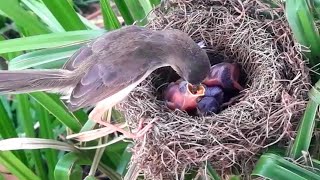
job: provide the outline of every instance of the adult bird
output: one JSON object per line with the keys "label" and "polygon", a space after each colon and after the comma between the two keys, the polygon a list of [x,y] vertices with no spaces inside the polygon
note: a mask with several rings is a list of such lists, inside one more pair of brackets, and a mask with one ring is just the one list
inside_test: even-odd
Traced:
{"label": "adult bird", "polygon": [[[156,31],[144,27],[132,26],[128,26],[120,29],[109,32],[95,39],[78,50],[64,65],[62,69],[38,70],[0,71],[0,94],[19,93],[42,91],[55,92],[63,94],[67,99],[66,103],[70,111],[74,111],[84,107],[95,106],[89,115],[90,119],[124,134],[127,138],[135,138],[144,134],[142,133],[132,134],[125,131],[117,126],[104,122],[102,119],[104,112],[124,99],[129,93],[155,70],[161,67],[170,66],[185,80],[194,85],[198,85],[203,81],[210,70],[210,65],[208,56],[188,35],[178,30],[166,30]],[[152,125],[148,124],[144,129],[139,130],[144,133]]]}

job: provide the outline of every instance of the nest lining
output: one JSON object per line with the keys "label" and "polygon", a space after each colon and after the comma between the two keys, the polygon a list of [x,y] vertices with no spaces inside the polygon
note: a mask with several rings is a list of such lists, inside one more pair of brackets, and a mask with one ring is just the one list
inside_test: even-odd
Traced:
{"label": "nest lining", "polygon": [[[297,123],[305,107],[309,83],[309,76],[298,45],[294,43],[290,30],[287,23],[282,15],[283,9],[271,10],[259,1],[250,1],[241,3],[229,0],[217,1],[201,1],[193,0],[189,1],[173,0],[168,2],[170,10],[156,9],[155,17],[148,26],[153,29],[165,29],[170,28],[179,29],[188,33],[196,42],[205,41],[207,52],[216,55],[211,57],[212,64],[222,61],[231,61],[239,63],[247,76],[245,90],[241,91],[235,102],[218,114],[205,117],[196,117],[180,111],[170,111],[159,97],[160,89],[168,83],[168,75],[172,71],[167,68],[160,69],[153,74],[130,94],[128,98],[117,106],[132,127],[136,127],[141,117],[147,122],[156,119],[153,129],[149,131],[144,139],[135,141],[132,162],[151,179],[172,179],[178,175],[183,176],[183,172],[192,166],[196,166],[207,160],[222,174],[227,174],[231,166],[236,165],[240,166],[243,174],[247,174],[252,168],[251,164],[255,161],[255,156],[269,146],[279,142],[285,147],[294,136]],[[272,19],[261,19],[259,12],[266,12],[278,18]]]}

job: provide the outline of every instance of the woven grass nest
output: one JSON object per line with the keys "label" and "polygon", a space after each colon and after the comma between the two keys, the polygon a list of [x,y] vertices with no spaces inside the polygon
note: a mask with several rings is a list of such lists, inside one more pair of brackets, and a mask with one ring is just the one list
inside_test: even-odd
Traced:
{"label": "woven grass nest", "polygon": [[173,81],[175,76],[170,68],[159,69],[131,93],[127,99],[116,107],[122,112],[131,127],[136,128],[141,117],[146,122],[156,119],[153,127],[145,137],[134,142],[132,163],[150,179],[170,179],[181,178],[189,168],[200,165],[204,162],[208,162],[223,175],[230,173],[232,166],[237,167],[243,175],[249,174],[253,167],[253,163],[257,160],[257,155],[270,146],[276,143],[284,148],[288,146],[295,135],[295,129],[305,108],[310,79],[300,48],[294,41],[290,30],[283,13],[283,8],[271,9],[266,5],[257,0],[251,0],[246,2],[227,0],[191,0],[187,1],[177,0],[166,1],[166,5],[153,11],[155,16],[147,27],[154,29],[179,29],[187,33],[197,42],[205,41],[205,48],[213,64],[223,61],[239,63],[246,76],[243,80],[246,88],[236,96],[234,102],[219,113],[211,116],[202,117],[189,115],[181,111],[173,111],[167,108],[161,98],[163,89],[168,83]]}

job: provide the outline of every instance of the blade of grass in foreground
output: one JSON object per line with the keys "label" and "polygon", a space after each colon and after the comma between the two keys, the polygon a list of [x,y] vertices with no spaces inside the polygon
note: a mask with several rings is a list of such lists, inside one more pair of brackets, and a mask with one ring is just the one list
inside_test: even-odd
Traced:
{"label": "blade of grass in foreground", "polygon": [[320,82],[319,80],[309,92],[309,97],[310,99],[305,110],[303,118],[299,126],[298,132],[293,145],[290,149],[290,157],[295,158],[295,159],[301,157],[303,151],[307,152],[309,149],[316,121],[316,116],[320,102]]}
{"label": "blade of grass in foreground", "polygon": [[[48,111],[45,110],[40,104],[36,104],[36,108],[35,106],[36,112],[36,117],[38,118],[40,125],[40,137],[46,139],[55,139],[54,136],[51,126],[51,123]],[[55,166],[58,161],[58,154],[56,150],[52,149],[45,149],[44,152],[44,158],[48,167],[48,178],[51,180],[55,179],[54,178],[54,170]]]}
{"label": "blade of grass in foreground", "polygon": [[142,6],[138,0],[136,1],[128,0],[124,0],[126,3],[130,12],[130,13],[134,19],[137,23],[137,24],[142,26],[146,24],[147,24],[146,14],[145,11]]}
{"label": "blade of grass in foreground", "polygon": [[[1,137],[5,139],[18,137],[17,132],[16,134],[15,128],[12,121],[9,117],[5,108],[3,105],[1,98],[0,101],[0,126],[1,130],[0,133]],[[25,153],[22,151],[15,151],[14,154],[15,155],[24,163],[27,164],[27,159]]]}
{"label": "blade of grass in foreground", "polygon": [[83,46],[83,44],[78,44],[80,45],[74,45],[66,47],[58,48],[47,49],[39,50],[24,54],[13,59],[9,61],[8,66],[9,66],[9,70],[19,70],[31,68],[36,68],[40,67],[53,68],[55,67],[57,61],[63,63],[77,51],[77,50]]}
{"label": "blade of grass in foreground", "polygon": [[319,52],[320,42],[320,38],[318,30],[314,22],[314,19],[308,7],[307,1],[295,0],[289,0],[291,1],[286,1],[286,17],[295,37],[296,38],[298,42],[307,47],[310,47],[311,52],[306,55],[311,55],[309,61],[310,61],[310,65],[313,66],[319,63],[320,51]]}
{"label": "blade of grass in foreground", "polygon": [[207,174],[214,180],[220,180],[221,179],[219,175],[215,169],[210,165],[210,163],[206,161],[206,164],[205,165],[207,170]]}
{"label": "blade of grass in foreground", "polygon": [[9,52],[13,52],[27,50],[31,50],[47,48],[59,47],[69,45],[79,44],[97,37],[100,36],[106,32],[105,30],[81,30],[79,31],[65,32],[34,36],[22,38],[13,39],[4,41],[0,41],[0,54]]}
{"label": "blade of grass in foreground", "polygon": [[62,103],[62,102],[57,101],[47,94],[42,92],[37,92],[33,93],[29,93],[29,95],[32,97],[39,103],[54,116],[62,123],[72,130],[74,132],[79,132],[82,126],[80,122],[68,111]]}
{"label": "blade of grass in foreground", "polygon": [[1,3],[0,10],[2,11],[8,16],[18,25],[25,28],[28,32],[34,34],[32,35],[41,34],[50,33],[50,31],[45,25],[45,24],[40,21],[34,16],[30,13],[23,9],[18,0],[0,0],[0,5]]}
{"label": "blade of grass in foreground", "polygon": [[85,161],[87,160],[80,155],[81,154],[71,152],[66,154],[61,158],[59,160],[55,168],[54,175],[55,179],[62,179],[60,180],[69,179],[82,179],[82,170],[80,166],[78,165],[83,164],[88,164],[91,162]]}
{"label": "blade of grass in foreground", "polygon": [[83,22],[82,22],[73,8],[70,3],[66,0],[57,0],[59,1],[53,0],[42,0],[42,1],[48,8],[51,12],[56,18],[64,28],[67,31],[81,30],[85,30],[87,28],[86,27]]}
{"label": "blade of grass in foreground", "polygon": [[[33,123],[31,115],[30,110],[31,109],[28,97],[26,94],[18,94],[20,95],[16,95],[16,98],[18,103],[17,112],[19,120],[22,122],[22,125],[27,137],[34,138],[35,136],[35,131],[33,127]],[[35,164],[35,167],[36,173],[41,179],[45,179],[46,178],[46,174],[43,167],[42,161],[41,154],[39,150],[34,150],[29,153],[31,153],[31,157]]]}
{"label": "blade of grass in foreground", "polygon": [[51,31],[56,32],[62,32],[66,31],[64,29],[52,14],[46,6],[42,3],[36,0],[21,0],[22,3],[32,10],[32,12],[36,14],[44,23],[48,25]]}
{"label": "blade of grass in foreground", "polygon": [[40,178],[34,174],[31,170],[22,163],[12,152],[8,151],[0,151],[0,163],[4,165],[10,172],[20,179],[25,179],[40,180]]}
{"label": "blade of grass in foreground", "polygon": [[134,18],[132,16],[126,3],[124,0],[114,0],[114,2],[116,5],[126,24],[129,25],[133,24],[134,22]]}
{"label": "blade of grass in foreground", "polygon": [[104,25],[105,29],[110,30],[112,30],[117,29],[121,27],[120,23],[116,16],[111,7],[110,2],[109,0],[100,0],[100,4],[104,21]]}
{"label": "blade of grass in foreground", "polygon": [[253,171],[252,175],[274,180],[292,179],[297,180],[318,180],[320,179],[320,175],[317,174],[301,167],[286,160],[279,156],[272,154],[268,153],[261,156],[256,165],[254,170]]}

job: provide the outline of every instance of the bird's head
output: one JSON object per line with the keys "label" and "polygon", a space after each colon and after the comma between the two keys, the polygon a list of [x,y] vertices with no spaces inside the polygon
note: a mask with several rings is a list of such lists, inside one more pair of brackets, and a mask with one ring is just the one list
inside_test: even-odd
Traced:
{"label": "bird's head", "polygon": [[194,85],[199,85],[206,77],[210,71],[210,67],[211,67],[209,59],[205,51],[194,41],[185,33],[181,31],[177,30],[168,30],[167,33],[168,36],[174,46],[171,46],[170,52],[173,52],[171,58],[171,63],[174,70],[185,80]]}

